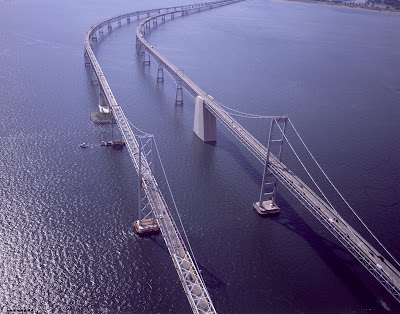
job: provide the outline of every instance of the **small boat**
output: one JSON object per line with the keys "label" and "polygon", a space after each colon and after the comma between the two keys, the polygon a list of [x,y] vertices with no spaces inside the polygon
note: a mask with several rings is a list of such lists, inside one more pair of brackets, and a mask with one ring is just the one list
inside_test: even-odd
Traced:
{"label": "small boat", "polygon": [[83,143],[79,145],[81,148],[86,148],[89,146],[84,143]]}
{"label": "small boat", "polygon": [[124,141],[120,140],[113,140],[115,141],[111,141],[110,144],[113,148],[122,148],[124,145],[125,147],[125,145]]}
{"label": "small boat", "polygon": [[101,146],[111,146],[111,141],[102,141],[100,145]]}

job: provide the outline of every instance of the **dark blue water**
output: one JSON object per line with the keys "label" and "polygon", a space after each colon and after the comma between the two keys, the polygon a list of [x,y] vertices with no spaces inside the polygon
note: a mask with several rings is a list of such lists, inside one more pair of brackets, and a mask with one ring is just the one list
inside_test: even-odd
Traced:
{"label": "dark blue water", "polygon": [[[83,38],[90,26],[109,16],[130,11],[183,4],[188,1],[74,1],[70,2],[2,0],[0,4],[0,209],[0,304],[2,312],[28,308],[40,313],[119,312],[190,312],[189,305],[161,236],[140,239],[134,234],[133,223],[137,216],[137,176],[126,150],[114,151],[97,146],[101,141],[111,137],[111,127],[90,124],[89,114],[97,109],[98,89],[90,84],[88,69],[84,67]],[[198,85],[222,103],[238,110],[265,115],[287,114],[338,189],[396,258],[400,260],[400,241],[398,235],[400,216],[399,148],[400,94],[400,19],[398,15],[294,3],[254,0],[184,17],[161,25],[149,35],[149,41]],[[363,309],[399,312],[400,306],[380,285],[289,192],[280,187],[278,198],[281,213],[273,219],[261,219],[250,207],[259,194],[262,166],[219,124],[217,145],[203,144],[192,132],[194,100],[186,94],[183,106],[174,106],[175,84],[167,75],[164,84],[156,83],[157,68],[154,62],[145,69],[135,54],[134,35],[137,21],[133,22],[104,35],[94,49],[115,96],[131,123],[154,134],[191,244],[217,311],[226,313],[285,312],[345,312]],[[290,129],[289,136],[339,212],[369,240],[368,235],[307,159]],[[265,144],[269,121],[237,119]],[[287,146],[283,160],[303,178],[304,172]],[[82,150],[77,145],[82,142],[93,144],[90,149]],[[160,166],[156,166],[156,175],[161,175]]]}

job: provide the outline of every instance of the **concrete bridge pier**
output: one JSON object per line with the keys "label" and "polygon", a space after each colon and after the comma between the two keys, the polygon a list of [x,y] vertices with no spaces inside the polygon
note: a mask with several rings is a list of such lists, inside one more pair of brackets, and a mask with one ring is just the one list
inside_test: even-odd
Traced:
{"label": "concrete bridge pier", "polygon": [[99,99],[99,103],[98,108],[99,106],[99,112],[104,113],[110,113],[110,109],[106,101],[106,99],[103,91],[100,87]]}
{"label": "concrete bridge pier", "polygon": [[205,107],[203,97],[197,96],[195,100],[195,106],[194,125],[193,130],[196,135],[204,142],[216,142],[216,117]]}
{"label": "concrete bridge pier", "polygon": [[137,37],[136,40],[136,51],[138,56],[143,55],[145,54],[145,50],[144,46]]}
{"label": "concrete bridge pier", "polygon": [[144,54],[143,65],[150,65],[150,56],[147,50],[148,49],[145,49]]}
{"label": "concrete bridge pier", "polygon": [[91,84],[95,84],[98,83],[96,74],[95,73],[93,67],[91,67],[91,74],[90,72],[91,80]]}
{"label": "concrete bridge pier", "polygon": [[177,82],[176,95],[175,101],[175,105],[183,105],[183,92],[182,83],[179,79]]}
{"label": "concrete bridge pier", "polygon": [[85,63],[85,67],[91,64],[87,53],[86,50],[84,54]]}
{"label": "concrete bridge pier", "polygon": [[158,68],[157,78],[157,82],[160,82],[158,81],[163,82],[164,80],[164,78],[163,67],[159,65]]}
{"label": "concrete bridge pier", "polygon": [[108,27],[109,32],[110,31],[112,30],[112,26],[111,23],[109,23],[107,29]]}

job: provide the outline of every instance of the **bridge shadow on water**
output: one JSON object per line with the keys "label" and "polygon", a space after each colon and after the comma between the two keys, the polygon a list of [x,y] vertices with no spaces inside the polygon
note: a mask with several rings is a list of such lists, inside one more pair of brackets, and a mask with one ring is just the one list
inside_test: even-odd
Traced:
{"label": "bridge shadow on water", "polygon": [[[373,290],[377,287],[377,289],[385,290],[373,277],[335,237],[327,230],[328,238],[322,236],[312,228],[282,196],[278,190],[285,188],[281,185],[278,185],[277,202],[282,211],[279,215],[271,217],[265,217],[259,216],[259,219],[273,219],[278,223],[295,233],[307,242],[312,249],[332,272],[349,290],[364,308],[370,309],[376,311],[383,311],[383,305],[379,302],[381,291],[376,295]],[[218,137],[218,143],[214,142],[209,144],[225,151],[236,161],[238,165],[248,172],[251,179],[258,187],[261,184],[262,174],[253,163],[249,161],[249,155],[242,154],[237,142],[229,139],[223,132],[219,132]],[[398,304],[388,294],[385,298],[390,305],[397,308]],[[371,289],[366,284],[366,280],[360,277],[360,273],[362,277],[370,276],[370,281],[375,281]],[[296,208],[308,211],[299,201]],[[358,272],[353,272],[356,266]],[[361,273],[358,269],[362,269]],[[359,308],[355,305],[353,306]]]}
{"label": "bridge shadow on water", "polygon": [[[222,281],[197,260],[198,267],[205,282],[207,287],[210,288],[214,289],[215,288],[219,288],[226,285]],[[169,256],[170,256],[170,254],[161,236],[151,236],[150,239],[158,246]]]}
{"label": "bridge shadow on water", "polygon": [[[329,269],[349,290],[352,294],[359,302],[365,308],[376,310],[383,308],[378,302],[378,299],[371,288],[366,285],[366,281],[362,277],[370,276],[370,281],[375,281],[371,274],[358,262],[352,254],[348,252],[336,238],[332,235],[322,235],[317,232],[298,214],[294,208],[285,201],[278,192],[277,201],[281,210],[285,211],[273,218],[276,222],[295,233],[307,242],[307,243],[325,264]],[[305,209],[303,205],[299,203],[298,209]],[[272,219],[267,217],[259,217],[262,219]],[[349,307],[354,307],[359,308],[355,304]],[[375,286],[379,285],[377,280]],[[355,273],[354,268],[358,268]],[[362,269],[361,273],[358,269]]]}

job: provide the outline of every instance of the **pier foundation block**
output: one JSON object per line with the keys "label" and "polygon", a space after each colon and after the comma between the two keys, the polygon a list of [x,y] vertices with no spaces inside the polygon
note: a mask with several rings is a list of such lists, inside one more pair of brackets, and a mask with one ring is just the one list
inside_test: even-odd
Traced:
{"label": "pier foundation block", "polygon": [[262,216],[266,216],[278,214],[280,211],[279,207],[270,200],[266,200],[268,201],[263,201],[261,206],[260,207],[260,202],[257,202],[253,204],[253,208],[257,211],[256,212]]}
{"label": "pier foundation block", "polygon": [[195,100],[195,106],[194,125],[193,130],[200,139],[205,142],[216,142],[216,119],[214,115],[204,106],[204,99],[198,95]]}
{"label": "pier foundation block", "polygon": [[139,220],[135,221],[134,226],[135,226],[135,230],[138,235],[143,236],[149,235],[158,234],[160,230],[156,220],[150,219],[144,219],[140,222]]}

